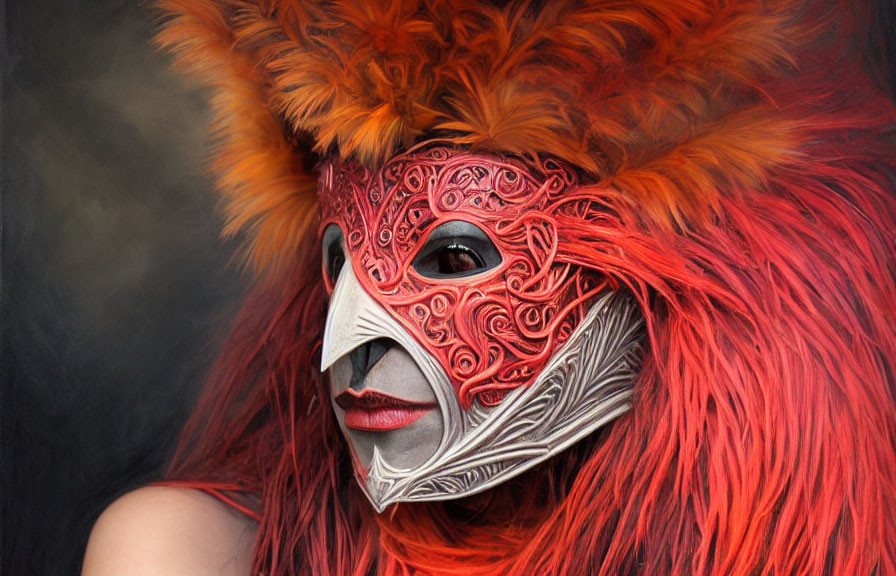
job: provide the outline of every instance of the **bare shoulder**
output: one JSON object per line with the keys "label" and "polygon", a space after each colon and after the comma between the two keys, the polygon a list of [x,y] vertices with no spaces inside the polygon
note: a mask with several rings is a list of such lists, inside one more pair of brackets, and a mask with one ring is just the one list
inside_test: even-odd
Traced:
{"label": "bare shoulder", "polygon": [[218,575],[223,576],[247,576],[251,569],[256,523],[203,492],[185,488],[153,486],[138,489],[119,498],[102,513],[91,533],[82,570],[82,576],[138,576],[162,574],[190,576]]}

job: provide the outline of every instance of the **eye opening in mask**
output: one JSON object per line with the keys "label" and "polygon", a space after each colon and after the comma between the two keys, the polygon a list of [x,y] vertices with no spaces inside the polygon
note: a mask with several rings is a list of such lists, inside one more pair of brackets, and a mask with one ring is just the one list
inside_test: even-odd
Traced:
{"label": "eye opening in mask", "polygon": [[475,224],[461,220],[455,220],[441,224],[431,231],[425,243],[412,262],[413,269],[423,277],[442,279],[461,278],[476,275],[497,267],[503,260],[497,248],[487,234]]}
{"label": "eye opening in mask", "polygon": [[330,287],[334,286],[339,276],[339,274],[346,261],[344,245],[344,236],[339,226],[335,224],[330,224],[325,230],[322,237],[322,252],[324,271]]}

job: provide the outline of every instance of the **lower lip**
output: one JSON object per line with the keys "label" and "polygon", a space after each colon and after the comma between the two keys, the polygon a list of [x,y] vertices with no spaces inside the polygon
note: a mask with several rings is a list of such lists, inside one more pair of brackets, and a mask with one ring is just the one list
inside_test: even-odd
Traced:
{"label": "lower lip", "polygon": [[362,431],[388,431],[398,429],[412,424],[429,412],[432,408],[419,409],[395,408],[364,409],[355,407],[345,410],[344,425],[352,429]]}

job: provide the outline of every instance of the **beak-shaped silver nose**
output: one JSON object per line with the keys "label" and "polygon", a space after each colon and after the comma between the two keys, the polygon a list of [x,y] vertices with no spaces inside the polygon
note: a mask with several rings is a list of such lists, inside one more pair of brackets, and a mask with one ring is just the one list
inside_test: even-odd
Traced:
{"label": "beak-shaped silver nose", "polygon": [[323,339],[321,357],[321,372],[326,371],[340,358],[363,344],[381,338],[387,337],[403,341],[406,337],[404,332],[393,318],[367,294],[358,281],[350,264],[347,263],[341,270],[330,301]]}

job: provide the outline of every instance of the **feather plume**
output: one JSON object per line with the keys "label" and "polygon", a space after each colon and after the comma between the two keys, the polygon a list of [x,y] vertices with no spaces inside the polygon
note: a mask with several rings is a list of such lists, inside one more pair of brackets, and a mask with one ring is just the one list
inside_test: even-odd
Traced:
{"label": "feather plume", "polygon": [[[259,270],[283,268],[280,254],[294,254],[314,201],[309,196],[313,187],[313,156],[337,153],[373,165],[427,137],[448,135],[456,144],[479,150],[530,156],[555,156],[578,166],[600,182],[614,179],[634,193],[651,213],[671,224],[701,213],[725,185],[726,173],[749,169],[751,182],[761,182],[779,158],[794,157],[803,138],[786,109],[779,109],[766,87],[795,72],[795,48],[810,41],[812,28],[798,18],[804,8],[790,2],[620,1],[513,2],[504,7],[464,0],[333,2],[222,0],[162,0],[158,5],[169,16],[158,38],[159,45],[175,54],[177,65],[200,76],[215,92],[217,155],[215,167],[229,217],[228,235],[244,229],[250,247],[246,258]],[[740,140],[765,137],[773,124],[778,126],[764,160],[755,160],[750,151],[733,155],[737,142],[717,148],[726,130]],[[663,170],[684,158],[704,158],[703,167],[677,183],[663,176]]]}

